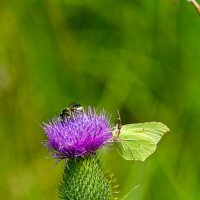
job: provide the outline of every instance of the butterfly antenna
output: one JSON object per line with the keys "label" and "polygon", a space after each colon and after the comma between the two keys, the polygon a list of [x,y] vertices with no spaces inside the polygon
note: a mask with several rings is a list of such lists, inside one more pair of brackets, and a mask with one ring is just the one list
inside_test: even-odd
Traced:
{"label": "butterfly antenna", "polygon": [[118,128],[120,131],[122,124],[121,123],[121,119],[120,115],[119,110],[117,110],[118,116],[117,121],[118,119],[117,125],[118,123]]}

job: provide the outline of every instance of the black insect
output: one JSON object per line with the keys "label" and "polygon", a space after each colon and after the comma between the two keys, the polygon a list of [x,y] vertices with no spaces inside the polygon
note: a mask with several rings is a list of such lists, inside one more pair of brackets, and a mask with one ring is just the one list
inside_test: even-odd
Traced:
{"label": "black insect", "polygon": [[72,103],[70,104],[65,108],[61,111],[60,116],[61,120],[64,121],[66,120],[64,119],[70,119],[70,118],[72,119],[75,114],[82,113],[84,109],[83,108],[80,104],[76,103]]}

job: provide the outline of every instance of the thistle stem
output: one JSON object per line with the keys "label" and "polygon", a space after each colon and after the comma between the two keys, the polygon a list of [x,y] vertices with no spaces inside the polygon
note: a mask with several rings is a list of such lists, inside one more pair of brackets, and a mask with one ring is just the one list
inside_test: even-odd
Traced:
{"label": "thistle stem", "polygon": [[194,5],[197,10],[200,16],[200,5],[195,1],[197,0],[187,0],[190,2]]}
{"label": "thistle stem", "polygon": [[58,195],[59,199],[66,200],[108,200],[112,199],[113,192],[111,176],[108,175],[108,173],[104,173],[101,163],[98,157],[96,156],[87,156],[89,157],[81,158],[71,159],[67,162],[65,167],[64,172],[63,178],[58,188]]}

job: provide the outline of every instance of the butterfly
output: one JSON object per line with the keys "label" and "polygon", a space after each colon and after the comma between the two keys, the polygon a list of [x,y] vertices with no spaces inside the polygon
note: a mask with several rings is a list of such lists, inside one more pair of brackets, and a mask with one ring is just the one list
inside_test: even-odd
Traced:
{"label": "butterfly", "polygon": [[160,122],[150,122],[140,123],[121,125],[121,120],[119,116],[118,120],[119,120],[116,126],[112,132],[113,136],[113,141],[114,145],[118,152],[120,156],[126,160],[136,160],[143,161],[147,159],[151,154],[155,152],[158,143],[164,134],[170,130],[166,125]]}

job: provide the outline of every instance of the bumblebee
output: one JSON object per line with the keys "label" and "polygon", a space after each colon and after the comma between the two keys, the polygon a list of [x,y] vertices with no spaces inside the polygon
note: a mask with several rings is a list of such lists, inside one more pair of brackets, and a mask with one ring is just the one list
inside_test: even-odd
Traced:
{"label": "bumblebee", "polygon": [[75,113],[76,114],[81,113],[83,112],[83,108],[80,104],[76,103],[72,103],[70,104],[66,107],[66,108],[61,111],[60,116],[61,120],[64,121],[66,120],[64,119],[72,119]]}

